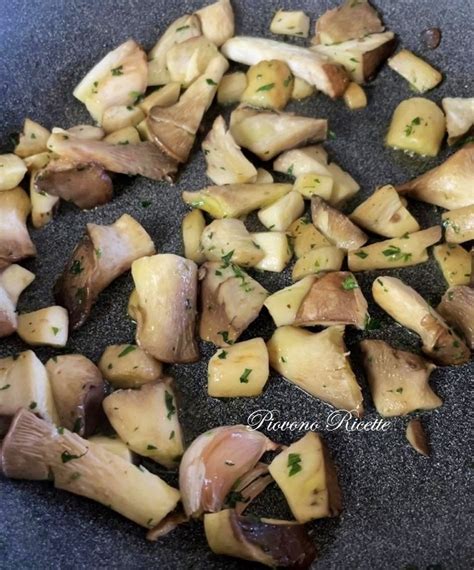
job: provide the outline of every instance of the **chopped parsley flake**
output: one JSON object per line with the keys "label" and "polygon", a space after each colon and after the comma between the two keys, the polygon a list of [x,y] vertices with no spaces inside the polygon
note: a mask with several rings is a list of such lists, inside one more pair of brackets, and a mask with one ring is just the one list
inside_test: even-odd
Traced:
{"label": "chopped parsley flake", "polygon": [[61,455],[62,464],[63,463],[67,463],[70,461],[74,460],[79,459],[85,455],[86,455],[87,451],[87,449],[83,454],[79,455],[70,454],[68,451],[64,451]]}
{"label": "chopped parsley flake", "polygon": [[112,74],[112,76],[119,76],[123,75],[123,65],[121,65],[115,68],[112,68],[111,72]]}
{"label": "chopped parsley flake", "polygon": [[240,382],[243,383],[248,383],[249,381],[249,377],[252,371],[252,369],[245,368],[245,369],[241,376],[240,377]]}
{"label": "chopped parsley flake", "polygon": [[120,352],[118,356],[119,358],[125,356],[136,349],[137,347],[132,345],[128,345],[127,347]]}
{"label": "chopped parsley flake", "polygon": [[353,254],[362,259],[363,259],[367,258],[369,254],[368,255],[365,251],[361,250],[362,251],[356,252]]}
{"label": "chopped parsley flake", "polygon": [[224,350],[223,350],[218,354],[218,358],[221,359],[226,359],[227,357],[228,352]]}
{"label": "chopped parsley flake", "polygon": [[174,398],[172,394],[166,390],[165,391],[165,402],[166,408],[168,412],[167,417],[169,421],[173,415],[176,414],[176,408],[174,404]]}
{"label": "chopped parsley flake", "polygon": [[215,81],[210,78],[208,78],[207,77],[206,82],[209,85],[215,86],[218,84]]}
{"label": "chopped parsley flake", "polygon": [[290,477],[294,475],[302,470],[301,463],[301,455],[297,453],[290,453],[288,456],[287,466],[289,470],[288,474],[289,476]]}
{"label": "chopped parsley flake", "polygon": [[359,287],[357,282],[353,276],[348,276],[341,284],[342,288],[345,290],[350,291]]}
{"label": "chopped parsley flake", "polygon": [[256,92],[260,92],[269,91],[274,88],[275,84],[276,83],[270,83],[262,86],[257,89]]}
{"label": "chopped parsley flake", "polygon": [[407,137],[412,135],[414,130],[414,127],[420,125],[421,123],[421,117],[415,117],[409,124],[405,126],[404,133]]}

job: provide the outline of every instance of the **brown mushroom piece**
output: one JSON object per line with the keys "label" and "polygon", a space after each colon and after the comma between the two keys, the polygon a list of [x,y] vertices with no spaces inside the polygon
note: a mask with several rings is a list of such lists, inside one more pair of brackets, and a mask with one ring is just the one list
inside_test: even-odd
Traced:
{"label": "brown mushroom piece", "polygon": [[55,133],[48,139],[48,149],[61,157],[80,164],[86,164],[93,163],[108,171],[131,175],[139,175],[156,180],[171,180],[173,175],[177,172],[177,165],[175,160],[162,152],[157,146],[150,142],[142,142],[137,144],[117,145],[102,141],[82,139],[78,137]]}
{"label": "brown mushroom piece", "polygon": [[430,453],[427,437],[422,424],[419,419],[412,419],[408,422],[405,435],[407,440],[413,448],[420,454],[428,457]]}
{"label": "brown mushroom piece", "polygon": [[204,73],[195,79],[175,104],[168,107],[153,107],[150,112],[146,123],[153,141],[156,145],[170,161],[181,163],[186,162],[193,146],[195,138],[205,112],[210,106],[215,95],[220,81],[228,67],[228,61],[219,53],[209,63]]}
{"label": "brown mushroom piece", "polygon": [[47,361],[46,367],[59,418],[59,425],[86,438],[94,433],[101,417],[102,407],[102,402],[105,396],[105,385],[99,369],[85,356],[79,354],[57,355]]}
{"label": "brown mushroom piece", "polygon": [[156,525],[175,508],[180,498],[180,492],[143,467],[138,468],[127,460],[109,451],[102,445],[86,440],[64,428],[59,428],[37,417],[29,411],[22,409],[16,415],[0,449],[0,464],[3,475],[12,479],[45,480],[53,479],[55,487],[96,501],[108,507],[145,528],[150,528]]}
{"label": "brown mushroom piece", "polygon": [[433,392],[428,383],[430,374],[436,367],[421,356],[405,351],[395,349],[383,341],[379,340],[363,340],[360,345],[364,356],[364,365],[369,383],[373,400],[377,411],[383,416],[388,417],[405,415],[416,410],[430,410],[442,406],[442,400]]}
{"label": "brown mushroom piece", "polygon": [[101,166],[92,163],[75,165],[66,160],[51,160],[47,166],[36,173],[34,181],[34,192],[45,192],[49,195],[56,196],[73,203],[81,209],[90,209],[108,202],[112,199],[113,189],[111,178]]}
{"label": "brown mushroom piece", "polygon": [[192,517],[200,517],[203,513],[220,511],[226,498],[236,483],[254,469],[260,458],[267,451],[274,450],[279,447],[262,433],[243,425],[223,426],[207,431],[195,439],[185,452],[180,465],[179,480],[179,485],[182,495],[182,502],[186,515]]}
{"label": "brown mushroom piece", "polygon": [[425,300],[419,293],[395,277],[381,276],[374,280],[372,287],[373,298],[378,305],[400,324],[419,335],[422,341],[422,350],[434,360],[442,365],[458,365],[467,362],[470,357],[470,351],[462,340],[447,324],[443,319]]}
{"label": "brown mushroom piece", "polygon": [[137,324],[136,341],[139,346],[161,362],[174,363],[196,362],[199,358],[199,350],[195,336],[197,309],[198,268],[194,261],[172,254],[160,254],[136,260],[132,266],[132,275],[135,285],[137,306],[134,311]]}
{"label": "brown mushroom piece", "polygon": [[471,350],[474,350],[474,288],[466,286],[455,286],[449,288],[444,294],[440,303],[437,308],[437,312],[452,326],[462,334]]}
{"label": "brown mushroom piece", "polygon": [[17,329],[18,321],[16,310],[16,306],[20,295],[32,282],[36,276],[31,272],[17,264],[13,264],[0,272],[0,338],[10,335]]}
{"label": "brown mushroom piece", "polygon": [[410,197],[451,210],[469,206],[474,203],[473,187],[474,171],[474,143],[470,143],[448,157],[445,162],[410,181],[396,186],[396,190],[402,194],[406,194]]}
{"label": "brown mushroom piece", "polygon": [[314,281],[310,289],[299,306],[293,325],[298,326],[312,326],[321,325],[325,326],[338,325],[353,325],[363,331],[368,317],[368,304],[353,274],[346,271],[331,272]]}
{"label": "brown mushroom piece", "polygon": [[367,0],[346,0],[341,6],[327,11],[317,20],[315,30],[316,34],[312,41],[316,44],[337,44],[349,40],[362,38],[370,34],[383,32],[384,26],[380,18],[375,9],[371,6]]}
{"label": "brown mushroom piece", "polygon": [[211,514],[206,514],[204,518],[204,524],[207,541],[213,553],[237,557],[246,560],[255,561],[270,567],[283,567],[303,570],[309,568],[316,556],[316,549],[307,532],[304,525],[290,521],[270,519],[258,519],[254,517],[238,515],[234,510],[230,509]]}
{"label": "brown mushroom piece", "polygon": [[238,266],[224,262],[207,262],[202,265],[199,272],[199,278],[201,282],[201,305],[202,309],[199,332],[202,339],[222,347],[235,342],[243,332],[258,316],[268,293],[261,285]]}
{"label": "brown mushroom piece", "polygon": [[36,248],[29,235],[26,223],[31,207],[29,198],[25,191],[19,187],[9,190],[0,192],[0,270],[11,264],[28,257],[36,255]]}
{"label": "brown mushroom piece", "polygon": [[134,260],[144,256],[153,254],[155,250],[153,242],[148,234],[141,225],[128,214],[124,214],[110,226],[105,225],[87,224],[85,233],[76,247],[62,274],[57,281],[55,287],[55,297],[59,305],[68,309],[70,330],[74,330],[80,327],[87,319],[94,303],[101,292],[115,279],[130,268]]}
{"label": "brown mushroom piece", "polygon": [[346,216],[338,210],[330,206],[322,199],[318,197],[313,197],[311,201],[311,211],[313,223],[320,232],[333,244],[338,248],[350,251],[357,249],[364,245],[368,239],[367,235]]}
{"label": "brown mushroom piece", "polygon": [[253,65],[265,60],[276,60],[285,62],[294,76],[304,80],[332,98],[342,97],[350,79],[342,66],[334,63],[326,56],[315,52],[308,48],[264,38],[237,36],[226,41],[222,48],[222,53],[231,60],[248,65]]}

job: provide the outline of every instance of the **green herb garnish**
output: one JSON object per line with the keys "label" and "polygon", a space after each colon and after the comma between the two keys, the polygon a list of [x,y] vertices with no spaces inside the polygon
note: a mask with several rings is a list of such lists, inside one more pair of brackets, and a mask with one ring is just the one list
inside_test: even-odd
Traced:
{"label": "green herb garnish", "polygon": [[290,453],[288,456],[287,467],[289,468],[289,472],[288,474],[290,477],[294,475],[302,470],[301,463],[301,455],[297,453]]}
{"label": "green herb garnish", "polygon": [[240,382],[243,383],[248,383],[249,381],[249,375],[251,374],[252,370],[252,369],[245,368],[245,369],[241,376],[240,377]]}
{"label": "green herb garnish", "polygon": [[118,356],[119,358],[125,356],[136,349],[137,347],[133,345],[128,345],[127,347],[120,352]]}

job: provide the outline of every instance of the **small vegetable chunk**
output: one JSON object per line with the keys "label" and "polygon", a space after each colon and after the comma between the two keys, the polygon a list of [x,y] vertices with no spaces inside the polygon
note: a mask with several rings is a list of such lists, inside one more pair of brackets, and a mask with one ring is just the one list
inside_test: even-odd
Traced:
{"label": "small vegetable chunk", "polygon": [[424,98],[416,97],[402,101],[394,111],[385,144],[390,147],[425,156],[434,156],[438,154],[445,131],[445,118],[443,112],[434,102]]}
{"label": "small vegetable chunk", "polygon": [[105,396],[105,385],[99,369],[85,356],[79,354],[57,355],[48,361],[46,367],[59,417],[59,425],[84,437],[88,437],[94,433],[99,422],[102,417],[102,402]]}
{"label": "small vegetable chunk", "polygon": [[299,101],[313,95],[316,91],[314,87],[306,81],[298,77],[294,77],[293,89],[292,92],[291,99]]}
{"label": "small vegetable chunk", "polygon": [[207,166],[206,174],[216,185],[235,184],[251,182],[256,182],[257,170],[253,165],[244,155],[232,136],[230,131],[226,130],[226,123],[221,115],[214,122],[212,127],[202,144],[202,148],[204,153]]}
{"label": "small vegetable chunk", "polygon": [[47,151],[47,141],[50,135],[50,131],[34,121],[28,118],[26,118],[24,122],[23,130],[19,138],[19,142],[15,148],[15,154],[20,157],[24,158]]}
{"label": "small vegetable chunk", "polygon": [[113,144],[123,145],[132,144],[138,144],[141,139],[138,130],[133,126],[128,126],[130,127],[125,127],[111,133],[104,138],[104,141]]}
{"label": "small vegetable chunk", "polygon": [[17,328],[18,321],[16,311],[17,302],[21,294],[35,279],[35,275],[31,272],[19,265],[15,264],[9,266],[4,270],[0,272],[0,339],[13,333]]}
{"label": "small vegetable chunk", "polygon": [[466,286],[455,286],[449,288],[444,294],[440,304],[438,305],[437,310],[449,324],[461,332],[472,351],[474,348],[474,288]]}
{"label": "small vegetable chunk", "polygon": [[462,243],[474,239],[474,203],[473,205],[443,213],[442,215],[443,225],[445,228],[445,238],[448,243]]}
{"label": "small vegetable chunk", "polygon": [[337,516],[342,510],[341,494],[334,465],[325,445],[320,435],[309,431],[305,436],[293,443],[274,458],[269,467],[269,471],[273,478],[284,494],[293,515],[298,522],[304,523],[314,519]]}
{"label": "small vegetable chunk", "polygon": [[264,271],[281,272],[286,267],[292,256],[292,252],[288,240],[287,235],[283,232],[270,231],[266,232],[252,233],[251,236],[253,241],[261,248],[264,253],[264,257],[257,263],[256,268]]}
{"label": "small vegetable chunk", "polygon": [[209,361],[208,370],[208,395],[214,397],[255,397],[261,394],[268,379],[269,373],[269,366],[267,349],[263,338],[254,338],[219,350]]}
{"label": "small vegetable chunk", "polygon": [[108,346],[103,353],[99,361],[98,366],[102,374],[114,387],[121,388],[137,388],[144,384],[158,380],[162,374],[162,364],[136,345],[119,344]]}
{"label": "small vegetable chunk", "polygon": [[292,325],[295,321],[298,310],[303,300],[309,292],[314,282],[315,277],[311,275],[301,279],[294,284],[275,292],[266,299],[264,304],[272,317],[276,326],[279,327],[286,325]]}
{"label": "small vegetable chunk", "polygon": [[184,247],[184,256],[198,264],[200,264],[204,262],[206,258],[201,249],[200,240],[206,224],[205,218],[200,210],[195,209],[184,216],[182,223],[182,235]]}
{"label": "small vegetable chunk", "polygon": [[345,92],[343,96],[344,101],[346,105],[350,110],[355,110],[367,107],[367,97],[362,87],[355,82],[351,82]]}
{"label": "small vegetable chunk", "polygon": [[134,454],[121,439],[120,440],[116,434],[112,435],[95,435],[87,439],[94,444],[102,446],[106,450],[120,457],[126,461],[130,463],[134,463]]}
{"label": "small vegetable chunk", "polygon": [[42,345],[46,345],[56,347],[64,347],[67,343],[69,322],[68,313],[65,308],[58,306],[51,306],[36,311],[19,315],[17,332],[21,339],[28,344],[35,346]]}
{"label": "small vegetable chunk", "polygon": [[455,143],[465,135],[469,135],[473,131],[474,119],[474,97],[468,98],[442,98],[442,106],[446,116],[446,122],[448,134],[448,144],[451,145]]}
{"label": "small vegetable chunk", "polygon": [[112,133],[127,127],[136,126],[145,120],[145,113],[139,106],[133,105],[117,105],[107,108],[102,115],[102,127],[106,133]]}
{"label": "small vegetable chunk", "polygon": [[334,326],[318,333],[313,333],[293,326],[284,326],[277,329],[267,344],[271,367],[287,379],[312,395],[330,404],[336,408],[347,410],[357,416],[361,416],[363,412],[363,402],[362,393],[351,368],[343,338],[344,326]]}
{"label": "small vegetable chunk", "polygon": [[314,196],[318,196],[330,202],[333,188],[333,179],[331,176],[312,173],[306,173],[297,177],[294,184],[293,190],[301,193],[304,198],[310,199]]}
{"label": "small vegetable chunk", "polygon": [[407,80],[413,90],[421,94],[426,92],[435,87],[442,81],[442,74],[435,69],[425,61],[408,50],[404,49],[388,60],[388,66]]}
{"label": "small vegetable chunk", "polygon": [[229,105],[240,102],[241,96],[247,86],[247,77],[245,73],[238,71],[223,76],[219,85],[217,93],[217,100],[220,105]]}
{"label": "small vegetable chunk", "polygon": [[230,0],[219,0],[216,2],[206,6],[195,12],[198,17],[201,25],[203,35],[219,47],[234,35],[234,12]]}
{"label": "small vegetable chunk", "polygon": [[309,34],[310,18],[302,11],[287,11],[279,9],[275,14],[270,25],[270,31],[275,34],[294,36],[307,38]]}
{"label": "small vegetable chunk", "polygon": [[426,435],[421,422],[419,419],[412,419],[407,423],[406,434],[406,439],[410,444],[418,453],[427,457],[429,456],[430,452]]}
{"label": "small vegetable chunk", "polygon": [[395,349],[383,341],[377,340],[363,340],[360,345],[364,356],[364,365],[369,383],[373,400],[378,413],[385,417],[405,415],[418,409],[423,410],[430,410],[442,406],[442,400],[433,392],[428,383],[430,374],[436,367],[421,356],[408,352]]}
{"label": "small vegetable chunk", "polygon": [[[169,49],[166,55],[166,67],[172,82],[176,82],[186,89],[197,77],[204,73],[211,60],[219,54],[216,45],[203,36],[198,36],[176,44]],[[174,98],[173,104],[178,100],[179,94],[178,90],[178,96]]]}
{"label": "small vegetable chunk", "polygon": [[400,237],[408,233],[417,232],[420,228],[419,224],[407,209],[401,200],[399,195],[393,186],[387,185],[378,189],[355,209],[350,216],[350,219],[365,229],[386,237]]}
{"label": "small vegetable chunk", "polygon": [[307,216],[305,216],[295,221],[288,229],[288,234],[291,238],[294,251],[297,258],[301,257],[310,251],[319,247],[324,247],[332,245],[315,227],[310,221]]}
{"label": "small vegetable chunk", "polygon": [[449,286],[462,285],[468,285],[471,277],[471,256],[461,245],[444,243],[436,246],[433,249],[434,256],[442,272],[445,279]]}
{"label": "small vegetable chunk", "polygon": [[[17,355],[0,359],[0,416],[10,420],[17,412],[21,408],[29,409],[49,422],[57,424],[58,416],[49,379],[45,367],[32,350],[27,350]],[[0,426],[0,434],[2,431],[4,421]]]}
{"label": "small vegetable chunk", "polygon": [[242,102],[255,107],[277,110],[282,110],[290,100],[293,89],[293,76],[287,64],[281,61],[275,60],[263,60],[249,68],[247,72],[247,86],[241,96]]}
{"label": "small vegetable chunk", "polygon": [[260,221],[267,229],[282,232],[286,231],[291,224],[304,212],[304,201],[300,193],[292,191],[272,204],[263,209],[258,212],[258,217]]}
{"label": "small vegetable chunk", "polygon": [[340,270],[345,256],[345,251],[334,246],[322,246],[308,251],[297,260],[293,268],[292,276],[293,282],[309,275],[319,275],[327,272]]}
{"label": "small vegetable chunk", "polygon": [[103,404],[104,410],[111,424],[122,440],[127,442],[130,449],[141,455],[149,458],[169,468],[174,467],[184,451],[182,434],[177,412],[177,406],[171,378],[167,377],[160,381],[142,385],[140,389],[117,390],[105,398]]}
{"label": "small vegetable chunk", "polygon": [[15,154],[0,154],[0,192],[15,189],[23,179],[27,171],[27,168],[23,160]]}
{"label": "small vegetable chunk", "polygon": [[151,93],[142,100],[138,102],[138,106],[147,116],[154,106],[169,107],[178,101],[181,89],[181,84],[178,82],[171,82],[156,90]]}
{"label": "small vegetable chunk", "polygon": [[376,269],[388,269],[398,267],[406,267],[425,262],[429,259],[427,248],[436,243],[441,239],[441,229],[438,225],[433,227],[410,234],[405,234],[399,238],[395,238],[371,244],[366,246],[361,249],[350,251],[348,255],[348,264],[351,271],[360,271]]}

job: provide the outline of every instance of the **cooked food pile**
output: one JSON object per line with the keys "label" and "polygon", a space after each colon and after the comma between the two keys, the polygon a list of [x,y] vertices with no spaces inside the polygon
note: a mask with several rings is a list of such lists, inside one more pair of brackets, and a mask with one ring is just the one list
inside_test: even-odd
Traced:
{"label": "cooked food pile", "polygon": [[[364,337],[360,344],[367,381],[377,413],[388,418],[444,405],[428,383],[434,368],[468,363],[474,344],[474,142],[474,98],[445,97],[441,106],[425,96],[443,80],[443,74],[408,49],[397,50],[397,39],[367,0],[348,0],[318,17],[311,33],[311,20],[305,12],[279,10],[268,19],[272,39],[236,35],[231,0],[220,0],[171,23],[148,53],[131,38],[98,61],[77,86],[72,95],[88,109],[93,124],[48,128],[27,117],[14,152],[0,156],[0,337],[17,334],[26,346],[23,352],[0,359],[0,471],[9,478],[53,481],[55,487],[96,500],[147,529],[149,540],[156,540],[192,518],[203,520],[207,541],[214,552],[276,567],[307,568],[317,555],[305,524],[314,519],[339,516],[344,506],[336,468],[322,436],[311,431],[287,447],[242,424],[212,428],[188,444],[180,423],[179,396],[166,365],[198,362],[201,358],[199,340],[216,345],[208,364],[207,387],[209,398],[253,398],[283,378],[330,406],[363,416],[364,397],[343,338],[356,328]],[[205,128],[202,149],[209,185],[184,191],[181,198],[190,209],[182,221],[183,251],[160,254],[143,226],[126,212],[110,225],[88,223],[74,250],[64,254],[64,268],[54,287],[55,304],[18,314],[16,304],[36,276],[19,264],[38,253],[27,228],[54,224],[63,200],[83,211],[104,206],[113,199],[116,175],[141,175],[163,186],[178,178]],[[354,112],[371,104],[364,86],[384,63],[408,83],[407,96],[393,111],[385,145],[412,156],[437,156],[446,139],[453,151],[442,164],[396,187],[387,179],[350,213],[346,203],[360,191],[359,183],[329,155],[323,144],[332,134],[328,119],[284,111],[288,103],[316,95],[339,98]],[[134,342],[106,347],[97,364],[80,354],[58,354],[43,364],[29,346],[67,347],[69,338],[91,318],[103,291],[126,271],[134,281],[127,314],[137,324]],[[372,299],[392,320],[420,337],[420,354],[369,337],[376,324],[358,281],[363,271],[372,277]],[[426,263],[433,255],[448,288],[435,309],[425,297],[421,278],[416,290],[403,281],[403,268]],[[273,482],[279,487],[295,520],[260,519],[243,512]],[[429,444],[420,419],[411,417],[406,428],[406,439],[421,455],[429,456]],[[276,324],[270,338],[238,339],[265,309]],[[259,282],[259,272],[283,272],[293,261],[290,285],[270,293]],[[443,209],[438,224],[428,227],[410,211],[412,198]],[[179,474],[179,490],[140,464],[143,457]],[[439,29],[424,31],[429,48],[436,49],[442,38]],[[205,119],[212,104],[221,111],[210,126]],[[246,217],[254,213],[261,229],[254,232]],[[234,106],[226,123],[223,107]]]}

